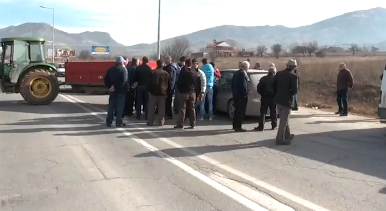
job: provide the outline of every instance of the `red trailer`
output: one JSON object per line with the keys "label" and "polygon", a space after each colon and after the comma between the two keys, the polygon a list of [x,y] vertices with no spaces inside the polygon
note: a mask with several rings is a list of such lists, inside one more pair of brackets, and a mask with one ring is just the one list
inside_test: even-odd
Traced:
{"label": "red trailer", "polygon": [[[104,85],[103,77],[105,76],[107,70],[116,63],[112,61],[93,61],[91,62],[65,62],[65,85],[71,85],[72,89],[77,92],[84,92],[88,94],[97,93],[107,93],[107,89]],[[150,61],[149,66],[154,69],[156,68],[156,61]]]}

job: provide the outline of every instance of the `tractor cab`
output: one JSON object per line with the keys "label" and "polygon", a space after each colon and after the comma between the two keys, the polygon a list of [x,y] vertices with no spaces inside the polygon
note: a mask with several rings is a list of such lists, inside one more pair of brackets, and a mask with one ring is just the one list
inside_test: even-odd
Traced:
{"label": "tractor cab", "polygon": [[1,50],[2,48],[0,71],[0,86],[2,92],[11,93],[20,93],[26,101],[34,105],[47,104],[51,103],[56,97],[58,93],[58,84],[56,76],[56,66],[46,63],[44,47],[45,40],[43,38],[23,37],[15,37],[13,38],[1,38]]}
{"label": "tractor cab", "polygon": [[9,82],[13,83],[17,83],[20,75],[24,68],[33,63],[45,63],[44,40],[45,39],[39,38],[1,38],[2,55],[1,60],[2,64],[0,68],[0,77],[3,83],[7,83]]}

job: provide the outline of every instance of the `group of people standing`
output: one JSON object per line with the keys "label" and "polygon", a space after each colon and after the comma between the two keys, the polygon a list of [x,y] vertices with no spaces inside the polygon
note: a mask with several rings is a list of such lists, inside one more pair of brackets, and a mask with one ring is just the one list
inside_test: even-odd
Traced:
{"label": "group of people standing", "polygon": [[110,92],[109,108],[106,122],[107,126],[111,126],[115,113],[117,126],[124,126],[122,119],[125,115],[129,116],[133,115],[133,106],[135,105],[135,112],[137,120],[141,118],[143,112],[149,126],[154,124],[155,113],[158,113],[158,125],[164,125],[165,118],[172,119],[174,115],[178,115],[177,125],[176,128],[183,128],[185,120],[185,116],[189,116],[190,122],[190,128],[195,128],[196,124],[196,119],[201,120],[205,118],[212,121],[215,106],[216,90],[216,86],[215,81],[222,76],[212,61],[210,64],[206,58],[203,59],[201,69],[199,67],[199,63],[197,59],[188,59],[181,57],[178,63],[173,63],[170,56],[166,56],[162,59],[157,61],[157,66],[154,70],[148,65],[149,59],[145,55],[140,66],[138,58],[133,58],[130,66],[126,67],[128,60],[122,57],[117,57],[116,61],[116,65],[108,70],[104,78],[106,87],[108,87]]}
{"label": "group of people standing", "polygon": [[[196,119],[203,120],[206,115],[210,121],[213,117],[213,109],[215,102],[215,81],[222,76],[215,65],[204,58],[200,70],[198,60],[182,57],[177,64],[173,63],[170,56],[166,56],[163,60],[157,60],[157,67],[153,70],[148,64],[148,57],[143,57],[141,66],[136,58],[132,59],[131,66],[126,69],[128,61],[122,57],[117,58],[116,65],[108,70],[104,79],[106,87],[110,90],[109,107],[106,123],[109,128],[114,118],[114,111],[116,115],[116,126],[124,126],[122,119],[126,108],[133,108],[133,103],[127,103],[126,94],[130,102],[131,97],[130,90],[134,88],[133,84],[136,83],[136,118],[140,120],[143,109],[148,126],[153,126],[155,118],[155,113],[158,112],[158,125],[165,125],[165,117],[173,120],[173,112],[178,115],[177,123],[174,128],[184,128],[185,119],[189,118],[190,122],[188,129],[194,129],[196,125]],[[295,136],[290,132],[289,119],[292,110],[297,110],[297,101],[294,109],[294,101],[296,101],[299,88],[299,77],[297,73],[297,60],[290,59],[285,70],[277,72],[274,64],[270,65],[267,75],[262,77],[257,86],[257,91],[261,96],[260,116],[259,125],[253,129],[260,132],[264,130],[265,117],[269,108],[270,112],[272,130],[277,128],[277,113],[280,118],[276,139],[276,145],[288,145]],[[233,129],[238,132],[246,132],[242,125],[248,100],[249,82],[247,72],[250,66],[249,61],[239,62],[239,70],[233,75],[231,87],[235,108],[233,122]],[[347,89],[353,87],[353,77],[345,64],[341,62],[337,82],[337,99],[339,111],[336,113],[346,117],[348,112],[347,99]],[[206,113],[205,102],[208,102],[208,108]],[[126,109],[126,112],[133,112]],[[172,104],[174,95],[174,104]]]}

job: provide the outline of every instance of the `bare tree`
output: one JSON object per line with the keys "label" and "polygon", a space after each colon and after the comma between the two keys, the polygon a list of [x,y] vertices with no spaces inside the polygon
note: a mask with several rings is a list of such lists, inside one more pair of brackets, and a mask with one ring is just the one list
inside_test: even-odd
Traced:
{"label": "bare tree", "polygon": [[175,61],[179,60],[181,56],[187,56],[190,54],[190,50],[191,44],[189,40],[184,37],[177,37],[179,38],[174,38],[168,45],[164,46],[161,50],[161,56],[163,56],[170,55],[174,62]]}
{"label": "bare tree", "polygon": [[257,52],[260,57],[263,57],[266,53],[268,49],[265,45],[261,45],[257,47]]}
{"label": "bare tree", "polygon": [[312,54],[316,52],[318,49],[318,42],[316,41],[311,41],[313,42],[309,42],[307,47],[307,51],[308,51],[310,57],[312,57]]}
{"label": "bare tree", "polygon": [[278,59],[282,50],[282,45],[278,44],[275,44],[271,46],[271,49],[276,58]]}
{"label": "bare tree", "polygon": [[91,57],[91,52],[87,50],[84,50],[80,51],[80,53],[78,57],[79,59],[84,60],[85,60]]}
{"label": "bare tree", "polygon": [[302,54],[305,58],[307,51],[308,53],[308,43],[306,42],[301,43],[303,44],[299,44],[293,43],[291,47],[291,52],[294,54]]}
{"label": "bare tree", "polygon": [[353,43],[352,45],[351,43],[351,47],[349,49],[352,53],[353,56],[355,56],[355,53],[360,50],[359,49],[358,45]]}
{"label": "bare tree", "polygon": [[376,52],[380,51],[378,50],[380,49],[374,46],[373,47],[372,45],[371,50],[374,56],[376,53]]}

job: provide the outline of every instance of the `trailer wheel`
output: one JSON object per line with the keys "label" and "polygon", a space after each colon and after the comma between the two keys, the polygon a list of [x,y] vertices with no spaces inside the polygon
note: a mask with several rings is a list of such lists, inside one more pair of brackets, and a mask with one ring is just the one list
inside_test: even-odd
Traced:
{"label": "trailer wheel", "polygon": [[57,78],[54,74],[47,70],[43,69],[32,69],[27,72],[23,77],[20,82],[20,94],[29,104],[34,105],[47,105],[54,101],[58,95],[60,90],[59,87],[59,83]]}

